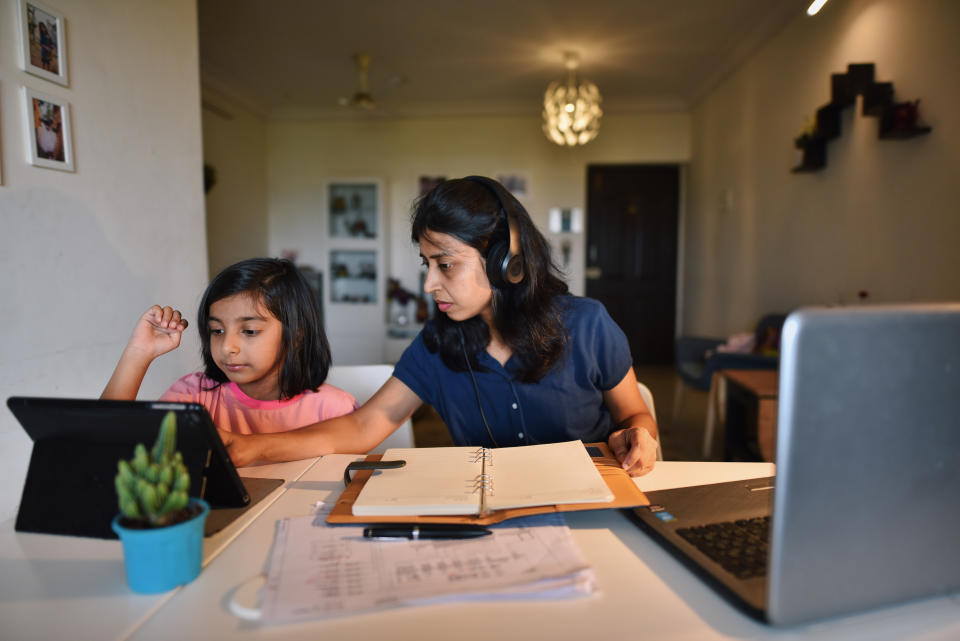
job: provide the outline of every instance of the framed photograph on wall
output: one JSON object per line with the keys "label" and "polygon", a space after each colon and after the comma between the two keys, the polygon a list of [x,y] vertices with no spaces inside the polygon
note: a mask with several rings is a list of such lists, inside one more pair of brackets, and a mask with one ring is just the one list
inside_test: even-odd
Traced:
{"label": "framed photograph on wall", "polygon": [[64,86],[68,85],[65,23],[63,15],[54,9],[31,0],[17,0],[20,26],[21,58],[22,69],[29,73]]}
{"label": "framed photograph on wall", "polygon": [[528,178],[526,174],[513,172],[501,172],[496,174],[496,179],[510,192],[517,198],[520,199],[528,195]]}
{"label": "framed photograph on wall", "polygon": [[419,191],[418,195],[421,197],[427,194],[434,188],[446,180],[445,176],[419,176]]}
{"label": "framed photograph on wall", "polygon": [[37,92],[24,86],[25,121],[27,152],[28,160],[32,165],[65,171],[74,171],[74,163],[70,122],[69,103],[61,99]]}

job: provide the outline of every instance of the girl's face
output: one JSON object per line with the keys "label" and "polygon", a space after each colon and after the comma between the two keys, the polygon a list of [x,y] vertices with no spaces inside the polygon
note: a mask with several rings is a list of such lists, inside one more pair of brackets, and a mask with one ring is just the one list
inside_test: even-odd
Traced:
{"label": "girl's face", "polygon": [[492,321],[492,289],[485,270],[485,262],[478,250],[447,234],[431,232],[422,235],[418,245],[422,262],[428,268],[423,292],[433,296],[439,309],[455,321],[463,321],[479,315],[490,325]]}
{"label": "girl's face", "polygon": [[258,400],[276,400],[280,399],[279,374],[281,366],[282,324],[251,295],[241,293],[218,300],[210,305],[208,330],[210,337],[210,349],[214,361],[231,382],[236,383],[245,394]]}

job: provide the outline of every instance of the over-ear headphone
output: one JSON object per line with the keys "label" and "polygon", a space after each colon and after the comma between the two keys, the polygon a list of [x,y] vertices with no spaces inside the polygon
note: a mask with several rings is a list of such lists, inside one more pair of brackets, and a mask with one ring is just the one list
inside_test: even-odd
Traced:
{"label": "over-ear headphone", "polygon": [[515,215],[513,207],[513,197],[508,194],[501,194],[505,189],[498,183],[488,178],[481,176],[468,176],[464,179],[481,184],[487,187],[495,197],[506,220],[508,228],[508,238],[493,240],[488,247],[486,257],[486,266],[488,278],[494,286],[500,288],[520,283],[525,276],[519,232],[514,222]]}

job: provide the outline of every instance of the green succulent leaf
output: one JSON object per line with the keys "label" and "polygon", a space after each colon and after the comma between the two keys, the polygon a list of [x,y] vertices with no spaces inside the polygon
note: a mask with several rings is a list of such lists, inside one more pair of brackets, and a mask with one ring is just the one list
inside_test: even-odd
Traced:
{"label": "green succulent leaf", "polygon": [[134,457],[131,462],[131,466],[133,470],[137,475],[141,475],[145,473],[148,467],[149,463],[145,446],[141,443],[135,446]]}
{"label": "green succulent leaf", "polygon": [[119,508],[121,513],[128,518],[142,518],[143,515],[140,510],[136,500],[131,496],[121,496],[119,499]]}
{"label": "green succulent leaf", "polygon": [[163,418],[156,442],[149,453],[143,444],[137,444],[132,460],[118,460],[115,484],[120,511],[125,517],[144,519],[154,528],[176,521],[172,514],[186,507],[189,500],[190,477],[180,452],[176,451],[176,415],[169,411]]}

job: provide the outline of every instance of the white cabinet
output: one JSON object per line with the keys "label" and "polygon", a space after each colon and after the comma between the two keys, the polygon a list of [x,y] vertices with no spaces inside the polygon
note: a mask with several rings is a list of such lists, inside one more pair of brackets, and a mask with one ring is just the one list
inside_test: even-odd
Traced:
{"label": "white cabinet", "polygon": [[384,277],[386,241],[383,193],[381,181],[377,179],[339,179],[327,181],[325,192],[325,229],[327,233],[325,257],[325,326],[335,365],[376,364],[382,362],[385,336],[385,281]]}

